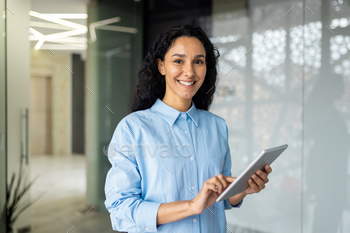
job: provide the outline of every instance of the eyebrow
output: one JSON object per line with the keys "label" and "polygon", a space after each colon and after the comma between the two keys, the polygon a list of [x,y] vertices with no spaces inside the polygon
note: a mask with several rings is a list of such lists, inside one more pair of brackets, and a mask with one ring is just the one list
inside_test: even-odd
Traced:
{"label": "eyebrow", "polygon": [[[171,57],[177,56],[182,57],[186,57],[186,55],[182,54],[173,54]],[[205,58],[205,56],[201,54],[197,55],[196,54],[195,58],[200,58],[201,57]]]}

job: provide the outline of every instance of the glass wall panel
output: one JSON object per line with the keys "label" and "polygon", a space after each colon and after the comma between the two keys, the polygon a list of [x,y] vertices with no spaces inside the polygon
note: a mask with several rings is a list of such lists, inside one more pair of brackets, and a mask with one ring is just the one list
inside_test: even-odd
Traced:
{"label": "glass wall panel", "polygon": [[304,158],[304,166],[303,219],[304,232],[310,233],[329,232],[350,232],[350,207],[349,203],[350,185],[350,168],[349,164],[350,148],[350,32],[349,28],[350,14],[350,2],[341,0],[328,1],[312,0],[305,0],[304,44],[304,71],[305,75],[304,82]]}
{"label": "glass wall panel", "polygon": [[87,115],[86,124],[87,139],[86,143],[87,165],[87,199],[88,203],[102,211],[107,212],[104,203],[105,199],[104,186],[107,173],[111,165],[107,157],[108,146],[118,122],[129,113],[131,101],[136,81],[137,73],[141,64],[142,52],[142,42],[143,34],[141,25],[142,13],[142,1],[102,1],[98,3],[91,3],[88,8],[88,21],[90,37],[87,52],[86,87],[86,111]]}
{"label": "glass wall panel", "polygon": [[261,150],[283,144],[288,144],[289,148],[273,165],[273,172],[270,177],[270,182],[261,193],[247,197],[240,209],[235,209],[227,211],[228,232],[239,232],[245,230],[252,232],[301,232],[302,149],[303,65],[303,3],[298,1],[255,0],[247,1],[222,1],[214,0],[213,5],[213,36],[212,40],[221,53],[219,65],[220,72],[216,95],[211,111],[226,119],[229,130],[229,139],[232,161],[232,176],[238,176]]}
{"label": "glass wall panel", "polygon": [[[6,232],[6,215],[4,206],[6,202],[7,180],[7,166],[6,155],[7,157],[6,150],[6,73],[5,64],[6,55],[5,51],[6,49],[5,38],[6,29],[5,31],[6,19],[6,14],[4,13],[0,20],[0,217],[1,215],[0,222],[0,233]],[[5,12],[5,0],[0,0],[0,12]]]}

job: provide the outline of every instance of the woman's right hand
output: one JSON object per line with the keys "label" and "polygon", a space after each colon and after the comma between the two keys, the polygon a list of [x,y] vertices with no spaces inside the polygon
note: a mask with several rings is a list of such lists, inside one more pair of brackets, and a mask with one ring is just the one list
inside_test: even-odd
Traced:
{"label": "woman's right hand", "polygon": [[191,207],[194,214],[199,214],[203,212],[206,208],[208,208],[213,205],[216,201],[216,200],[227,187],[236,179],[235,177],[225,176],[221,174],[218,175],[211,178],[210,178],[204,182],[204,184],[199,192],[195,198],[191,200]]}

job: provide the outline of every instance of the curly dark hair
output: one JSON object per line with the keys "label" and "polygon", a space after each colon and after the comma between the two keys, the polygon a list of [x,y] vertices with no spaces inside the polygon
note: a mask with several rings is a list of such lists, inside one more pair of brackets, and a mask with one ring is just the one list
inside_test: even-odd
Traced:
{"label": "curly dark hair", "polygon": [[171,47],[177,38],[184,36],[189,37],[195,37],[201,41],[205,49],[206,53],[207,71],[203,84],[193,97],[192,100],[198,109],[208,110],[212,102],[216,87],[217,75],[217,69],[216,65],[220,54],[217,48],[215,48],[204,31],[198,26],[186,24],[187,25],[178,25],[168,30],[161,33],[151,47],[143,61],[142,66],[138,74],[138,80],[131,109],[132,112],[149,108],[153,105],[158,98],[163,99],[166,90],[165,77],[159,72],[157,64],[157,58],[160,58],[163,62],[166,53]]}

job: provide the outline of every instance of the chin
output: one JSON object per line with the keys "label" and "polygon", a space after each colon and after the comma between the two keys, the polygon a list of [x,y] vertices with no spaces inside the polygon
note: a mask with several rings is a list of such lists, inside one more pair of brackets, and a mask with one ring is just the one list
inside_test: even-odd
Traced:
{"label": "chin", "polygon": [[187,95],[183,96],[179,96],[183,99],[187,99],[185,100],[192,99],[194,95],[189,96]]}

